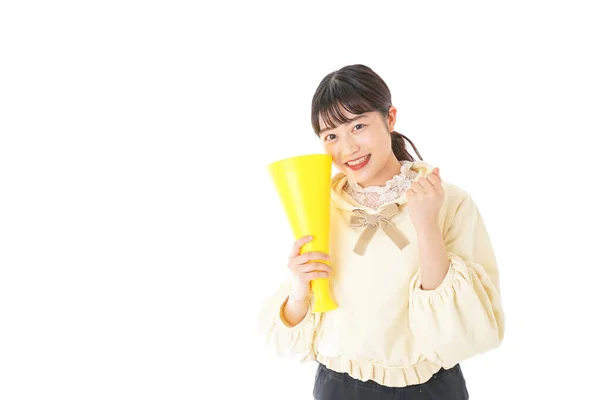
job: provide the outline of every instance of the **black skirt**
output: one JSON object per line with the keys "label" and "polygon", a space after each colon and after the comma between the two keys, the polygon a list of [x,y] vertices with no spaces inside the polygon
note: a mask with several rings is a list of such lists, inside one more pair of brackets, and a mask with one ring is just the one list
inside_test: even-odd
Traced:
{"label": "black skirt", "polygon": [[353,378],[347,373],[340,373],[327,368],[322,364],[318,362],[313,392],[314,400],[447,400],[468,400],[469,396],[463,374],[459,364],[447,370],[442,368],[427,381],[423,383],[404,387],[394,387],[384,386],[372,380],[364,381]]}

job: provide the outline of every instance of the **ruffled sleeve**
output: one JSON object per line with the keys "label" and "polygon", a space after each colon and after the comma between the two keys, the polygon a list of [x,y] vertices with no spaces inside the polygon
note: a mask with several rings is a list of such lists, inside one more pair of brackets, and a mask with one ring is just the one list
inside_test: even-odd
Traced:
{"label": "ruffled sleeve", "polygon": [[308,300],[309,306],[309,311],[303,320],[293,327],[288,325],[282,317],[282,310],[291,291],[291,282],[285,282],[280,287],[264,304],[259,316],[259,331],[266,344],[273,348],[278,356],[285,357],[300,357],[300,362],[317,360],[314,348],[314,340],[316,328],[320,322],[321,313],[313,313],[313,295],[309,296]]}
{"label": "ruffled sleeve", "polygon": [[498,270],[493,248],[483,220],[476,205],[468,194],[458,205],[450,226],[444,236],[444,241],[449,258],[449,270],[441,285],[432,290],[422,290],[420,271],[415,274],[410,285],[410,296],[409,321],[411,329],[423,348],[423,352],[441,363],[444,367],[448,368],[461,361],[499,346],[504,337],[504,315],[501,303]]}

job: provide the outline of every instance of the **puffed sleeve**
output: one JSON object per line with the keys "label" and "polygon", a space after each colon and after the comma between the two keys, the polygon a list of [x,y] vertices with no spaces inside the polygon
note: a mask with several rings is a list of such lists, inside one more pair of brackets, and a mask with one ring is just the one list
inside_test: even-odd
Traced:
{"label": "puffed sleeve", "polygon": [[449,258],[449,270],[440,286],[432,290],[422,290],[420,271],[411,279],[409,303],[409,322],[416,339],[420,342],[425,354],[429,354],[448,368],[461,361],[499,346],[504,337],[504,316],[500,296],[498,268],[491,242],[478,207],[468,194],[458,205],[449,227],[444,235],[444,241]]}
{"label": "puffed sleeve", "polygon": [[273,294],[264,303],[259,316],[259,331],[266,344],[275,350],[276,354],[283,357],[300,357],[301,362],[317,360],[314,349],[314,340],[316,329],[320,321],[320,313],[312,313],[314,297],[311,294],[308,299],[309,306],[309,310],[304,319],[294,326],[289,326],[282,317],[282,310],[291,291],[291,282],[287,281],[280,285],[279,289]]}

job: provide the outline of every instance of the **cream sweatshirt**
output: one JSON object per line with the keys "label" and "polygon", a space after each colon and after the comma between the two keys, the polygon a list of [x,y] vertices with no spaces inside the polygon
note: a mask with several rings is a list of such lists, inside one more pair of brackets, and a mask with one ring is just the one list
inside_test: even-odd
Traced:
{"label": "cream sweatshirt", "polygon": [[[350,226],[350,218],[360,212],[374,214],[382,210],[372,210],[357,203],[342,190],[347,178],[341,173],[332,178],[331,203],[331,264],[335,270],[330,279],[331,294],[338,305],[337,309],[323,313],[312,312],[313,298],[311,294],[309,312],[299,324],[290,328],[282,318],[281,311],[291,288],[291,276],[265,303],[259,317],[259,328],[268,344],[273,347],[278,355],[286,357],[299,356],[302,362],[317,361],[329,368],[363,381],[373,380],[382,385],[396,387],[423,383],[442,367],[447,369],[464,360],[499,346],[504,337],[504,316],[501,304],[498,269],[490,238],[476,204],[466,191],[442,179],[445,197],[440,213],[439,222],[448,254],[450,267],[444,281],[434,290],[421,290],[417,236],[406,207],[406,195],[397,198],[398,214],[390,220],[408,240],[401,249],[382,229],[377,229],[362,255],[353,250],[364,228]],[[418,159],[409,166],[420,177],[432,172],[434,166]]]}

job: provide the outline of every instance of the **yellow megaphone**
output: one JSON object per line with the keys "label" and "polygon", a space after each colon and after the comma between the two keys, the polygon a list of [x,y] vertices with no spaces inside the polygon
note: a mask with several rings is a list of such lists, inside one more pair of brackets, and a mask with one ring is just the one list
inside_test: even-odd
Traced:
{"label": "yellow megaphone", "polygon": [[[310,154],[288,158],[269,164],[268,169],[274,182],[281,201],[296,240],[301,237],[310,235],[314,237],[312,241],[302,247],[301,254],[311,251],[317,251],[330,254],[330,214],[332,157],[326,154]],[[338,308],[330,293],[329,278],[319,278],[311,281],[311,289],[314,296],[313,312],[326,312]],[[330,261],[324,260],[317,261],[330,265]]]}

